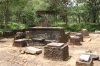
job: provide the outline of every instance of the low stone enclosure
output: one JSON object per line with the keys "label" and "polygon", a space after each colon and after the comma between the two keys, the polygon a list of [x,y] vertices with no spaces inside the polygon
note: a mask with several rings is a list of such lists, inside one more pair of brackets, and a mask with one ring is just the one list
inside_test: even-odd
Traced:
{"label": "low stone enclosure", "polygon": [[[24,32],[16,32],[16,35],[14,36],[14,40],[19,39],[23,39],[24,37],[26,41],[26,39],[31,39],[32,41],[33,42],[29,45],[47,45],[45,44],[53,42],[62,43],[67,43],[68,42],[69,34],[67,33],[65,33],[64,29],[61,27],[31,27],[27,28]],[[23,36],[24,33],[25,36]]]}
{"label": "low stone enclosure", "polygon": [[26,29],[30,32],[28,33],[26,33],[26,38],[27,36],[30,40],[31,38],[34,43],[35,44],[37,43],[35,42],[44,43],[45,44],[53,42],[62,43],[67,43],[68,41],[68,37],[66,33],[65,35],[65,32],[63,28],[61,27],[30,27]]}

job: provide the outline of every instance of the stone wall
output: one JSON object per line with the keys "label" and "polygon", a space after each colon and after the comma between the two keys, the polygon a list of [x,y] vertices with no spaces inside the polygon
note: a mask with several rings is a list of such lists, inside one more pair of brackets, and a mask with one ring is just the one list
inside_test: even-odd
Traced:
{"label": "stone wall", "polygon": [[67,36],[66,36],[63,28],[61,27],[30,27],[26,29],[30,32],[28,36],[30,36],[28,37],[32,39],[33,38],[44,38],[46,40],[56,40],[56,42],[66,43],[68,40]]}

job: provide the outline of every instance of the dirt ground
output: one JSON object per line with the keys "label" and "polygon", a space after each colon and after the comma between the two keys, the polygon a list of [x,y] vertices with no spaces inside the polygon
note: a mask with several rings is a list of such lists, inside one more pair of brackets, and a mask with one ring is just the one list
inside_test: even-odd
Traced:
{"label": "dirt ground", "polygon": [[[23,54],[20,53],[20,50],[22,50],[25,48],[12,47],[13,42],[13,38],[5,38],[1,40],[3,40],[6,42],[0,42],[0,66],[75,66],[76,62],[76,61],[79,57],[81,53],[84,53],[90,51],[93,53],[100,55],[100,34],[90,34],[89,36],[85,37],[84,38],[84,42],[81,42],[82,45],[76,46],[78,45],[69,45],[69,54],[71,57],[66,61],[54,61],[46,59],[44,59],[43,51],[42,54],[37,55]],[[94,62],[94,66],[100,66],[100,61],[98,60],[96,61],[92,61]],[[87,40],[89,39],[90,36],[92,39],[91,41]],[[42,46],[40,47],[38,47],[44,50],[43,48],[45,47]]]}

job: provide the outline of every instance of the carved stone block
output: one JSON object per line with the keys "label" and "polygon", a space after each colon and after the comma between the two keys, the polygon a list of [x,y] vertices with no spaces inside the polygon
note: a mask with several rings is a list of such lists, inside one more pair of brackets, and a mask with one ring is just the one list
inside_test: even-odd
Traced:
{"label": "carved stone block", "polygon": [[47,44],[44,48],[44,58],[50,59],[53,60],[58,60],[63,61],[67,60],[69,56],[68,45],[63,43],[49,43],[51,44]]}

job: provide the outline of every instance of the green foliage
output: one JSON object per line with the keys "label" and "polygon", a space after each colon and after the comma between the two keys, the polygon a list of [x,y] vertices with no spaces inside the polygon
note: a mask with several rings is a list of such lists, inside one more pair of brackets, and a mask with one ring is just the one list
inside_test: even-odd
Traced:
{"label": "green foliage", "polygon": [[1,27],[0,32],[2,32],[6,30],[10,30],[17,29],[24,29],[25,27],[25,25],[20,23],[19,21],[19,23],[13,22],[9,22],[7,27],[9,28],[5,29],[4,28],[4,24],[0,24],[0,29]]}
{"label": "green foliage", "polygon": [[70,22],[68,23],[68,27],[66,29],[66,23],[64,22],[58,22],[55,24],[53,25],[59,27],[64,27],[65,31],[76,32],[78,32],[82,30],[82,29],[86,29],[90,31],[91,32],[96,30],[100,30],[99,25],[100,27],[100,24],[92,23],[90,23],[86,22],[88,23],[82,22],[81,23],[75,22]]}

